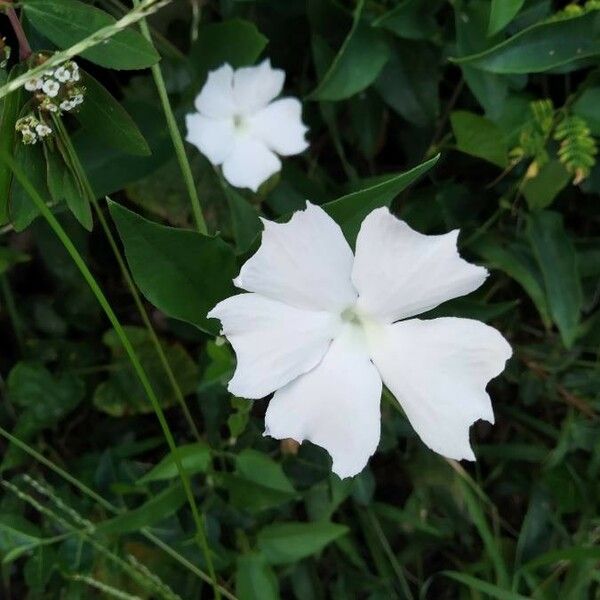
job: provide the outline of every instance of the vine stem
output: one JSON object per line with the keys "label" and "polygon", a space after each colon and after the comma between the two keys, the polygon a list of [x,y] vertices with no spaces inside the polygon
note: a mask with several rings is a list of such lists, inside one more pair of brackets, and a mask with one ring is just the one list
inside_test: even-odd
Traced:
{"label": "vine stem", "polygon": [[93,207],[113,253],[145,327],[149,334],[158,356],[192,433],[197,440],[201,442],[201,437],[193,419],[175,375],[149,317],[117,243],[98,203],[94,192],[64,125],[58,117],[54,117],[53,121],[69,159],[70,165],[77,174],[85,193]]}
{"label": "vine stem", "polygon": [[[19,44],[19,60],[24,61],[32,54],[32,50],[19,18],[15,10],[12,6],[6,7],[6,13]],[[13,0],[5,0],[9,3]]]}
{"label": "vine stem", "polygon": [[203,517],[199,511],[193,495],[189,478],[183,467],[173,436],[161,406],[144,369],[128,337],[112,307],[84,260],[65,231],[49,209],[30,181],[8,153],[3,148],[0,152],[0,158],[9,166],[19,183],[26,191],[42,215],[46,220],[80,271],[112,325],[153,407],[164,435],[175,461],[179,476],[182,481],[186,496],[191,509],[196,529],[196,539],[204,555],[212,582],[215,598],[220,600],[221,596],[206,535]]}
{"label": "vine stem", "polygon": [[[190,165],[183,142],[168,96],[163,76],[159,64],[155,64],[150,68],[153,76],[165,117],[171,138],[188,193],[197,230],[202,234],[207,235],[207,228]],[[149,43],[153,44],[151,33],[145,18],[142,18],[139,23],[142,33]],[[133,3],[136,8],[140,6],[140,0],[133,0]]]}

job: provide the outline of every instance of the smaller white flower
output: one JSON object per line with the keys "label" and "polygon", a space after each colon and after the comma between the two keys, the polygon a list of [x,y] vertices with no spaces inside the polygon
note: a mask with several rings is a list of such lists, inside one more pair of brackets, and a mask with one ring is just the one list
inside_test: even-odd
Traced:
{"label": "smaller white flower", "polygon": [[326,449],[333,459],[333,471],[344,478],[361,472],[380,440],[380,400],[383,383],[395,397],[418,435],[430,449],[452,459],[476,460],[469,441],[469,427],[479,419],[494,423],[493,407],[485,388],[489,380],[500,374],[512,352],[506,340],[493,328],[476,320],[461,318],[414,319],[445,301],[470,293],[485,282],[487,271],[460,258],[457,249],[458,230],[442,235],[422,235],[381,207],[371,212],[362,223],[353,253],[337,223],[322,209],[307,202],[306,210],[295,213],[287,224],[265,221],[261,247],[243,266],[233,284],[247,291],[218,303],[207,316],[221,320],[223,331],[236,353],[237,367],[227,389],[234,395],[257,400],[275,391],[265,415],[265,434],[278,439],[308,440]]}
{"label": "smaller white flower", "polygon": [[30,80],[26,82],[24,86],[27,91],[33,92],[38,90],[42,88],[43,84],[43,80],[40,78],[36,78]]}
{"label": "smaller white flower", "polygon": [[71,101],[72,107],[75,107],[81,104],[82,104],[84,99],[82,94],[77,94],[71,98]]}
{"label": "smaller white flower", "polygon": [[74,106],[72,102],[68,100],[65,100],[60,103],[60,109],[66,112],[67,112],[71,111]]}
{"label": "smaller white flower", "polygon": [[285,74],[282,70],[272,68],[269,59],[257,66],[240,68],[234,71],[228,63],[209,73],[206,83],[194,103],[198,112],[186,115],[187,140],[198,148],[213,165],[222,165],[223,175],[231,185],[256,191],[261,184],[282,168],[279,156],[288,156],[300,153],[308,147],[305,137],[308,128],[303,124],[301,116],[302,106],[297,98],[274,99],[282,92]]}
{"label": "smaller white flower", "polygon": [[37,135],[41,138],[45,137],[51,134],[52,133],[52,129],[48,126],[45,124],[41,123],[36,126],[36,131]]}
{"label": "smaller white flower", "polygon": [[55,73],[55,71],[51,69],[44,71],[44,76],[47,77],[53,77]]}
{"label": "smaller white flower", "polygon": [[37,137],[36,133],[27,128],[21,131],[23,144],[28,145],[34,145],[37,141]]}
{"label": "smaller white flower", "polygon": [[59,92],[60,88],[60,84],[56,81],[51,79],[47,79],[49,80],[44,81],[43,85],[42,90],[48,97],[52,98],[57,96]]}
{"label": "smaller white flower", "polygon": [[79,69],[79,65],[73,61],[71,61],[68,65],[70,69],[71,73],[71,81],[74,82],[79,81],[81,77]]}
{"label": "smaller white flower", "polygon": [[69,82],[71,79],[71,73],[68,69],[63,66],[61,66],[56,69],[54,76],[59,82],[64,83]]}

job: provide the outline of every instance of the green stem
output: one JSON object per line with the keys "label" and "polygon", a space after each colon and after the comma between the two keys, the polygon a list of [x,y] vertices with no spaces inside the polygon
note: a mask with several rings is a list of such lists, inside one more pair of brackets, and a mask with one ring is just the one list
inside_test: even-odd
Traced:
{"label": "green stem", "polygon": [[[164,80],[159,64],[155,64],[150,68],[155,82],[171,138],[190,200],[197,229],[201,234],[207,234],[207,228],[200,203],[190,165],[183,142],[168,96]],[[143,35],[152,44],[152,37],[149,28],[145,19],[141,19],[139,24]],[[133,0],[134,7],[139,7],[141,0]]]}
{"label": "green stem", "polygon": [[205,532],[203,517],[199,512],[194,498],[188,476],[184,469],[172,434],[157,397],[133,347],[112,307],[80,254],[63,228],[45,204],[43,200],[21,169],[7,153],[3,151],[0,156],[8,165],[21,185],[26,191],[63,245],[82,274],[108,318],[133,366],[158,418],[162,430],[172,454],[188,500],[196,527],[196,539],[204,555],[213,584],[213,589],[217,600],[221,597],[217,587],[216,575]]}
{"label": "green stem", "polygon": [[83,188],[97,215],[102,228],[106,236],[113,253],[142,320],[146,328],[178,402],[181,407],[187,422],[195,438],[201,442],[201,436],[195,424],[175,375],[149,317],[117,243],[98,203],[88,178],[61,119],[55,118],[54,123],[68,157],[70,165],[75,172]]}

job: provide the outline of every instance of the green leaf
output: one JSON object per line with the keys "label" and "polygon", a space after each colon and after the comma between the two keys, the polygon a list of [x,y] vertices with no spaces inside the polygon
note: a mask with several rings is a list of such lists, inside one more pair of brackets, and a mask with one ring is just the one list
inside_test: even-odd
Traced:
{"label": "green leaf", "polygon": [[336,101],[348,98],[366,88],[377,79],[390,54],[390,48],[382,32],[363,22],[361,18],[364,0],[360,0],[355,10],[352,27],[349,33],[325,74],[315,89],[309,94],[308,99]]}
{"label": "green leaf", "polygon": [[238,556],[236,563],[235,589],[238,600],[279,600],[279,589],[277,577],[262,555],[259,553],[251,553]]}
{"label": "green leaf", "polygon": [[0,552],[4,554],[13,551],[17,548],[30,548],[35,546],[40,543],[41,539],[40,533],[37,527],[18,514],[10,514],[4,513],[0,515]]}
{"label": "green leaf", "polygon": [[[19,88],[5,98],[0,123],[0,129],[3,133],[0,137],[0,149],[12,156],[16,137],[15,124],[19,116],[21,110],[21,106],[23,89]],[[12,172],[8,165],[4,162],[0,160],[0,226],[6,224],[9,219],[9,204],[10,190],[12,178]],[[23,64],[18,64],[13,67],[9,76],[9,81],[22,74],[25,68]]]}
{"label": "green leaf", "polygon": [[[17,164],[27,175],[33,185],[46,203],[50,203],[50,196],[47,187],[47,175],[45,159],[42,144],[28,145],[18,143],[15,148],[14,159]],[[22,186],[14,179],[11,188],[10,210],[11,220],[16,231],[22,231],[28,227],[39,214],[38,209]]]}
{"label": "green leaf", "polygon": [[573,105],[572,109],[574,113],[586,120],[592,134],[596,136],[600,136],[600,112],[597,107],[600,106],[600,86],[596,86],[585,89],[581,95]]}
{"label": "green leaf", "polygon": [[[93,401],[96,408],[113,416],[153,413],[153,408],[128,358],[116,333],[111,328],[103,337],[103,342],[110,348],[113,358],[113,362],[108,379],[96,388]],[[148,331],[142,327],[125,326],[125,331],[163,407],[168,407],[177,403],[177,397],[162,365],[160,358]],[[164,354],[171,367],[182,393],[186,395],[195,392],[198,378],[198,370],[194,361],[180,344],[176,343],[169,344],[161,342]]]}
{"label": "green leaf", "polygon": [[436,23],[435,18],[432,12],[430,3],[419,0],[402,0],[399,4],[384,14],[373,21],[373,26],[386,28],[401,38],[416,40],[422,40],[430,38],[436,32]]}
{"label": "green leaf", "polygon": [[467,586],[469,589],[484,593],[491,598],[498,600],[529,600],[528,598],[517,593],[502,588],[495,585],[479,579],[467,574],[453,571],[443,571],[442,574]]}
{"label": "green leaf", "polygon": [[87,73],[82,71],[82,81],[86,89],[84,102],[75,114],[85,131],[95,139],[99,139],[109,145],[129,154],[143,156],[147,156],[151,154],[148,144],[136,124],[131,117],[118,101],[95,79]]}
{"label": "green leaf", "polygon": [[233,250],[218,237],[205,236],[193,231],[170,228],[151,222],[111,201],[109,208],[123,242],[128,263],[135,281],[148,300],[170,317],[186,321],[211,334],[217,334],[220,326],[216,320],[208,320],[206,315],[218,302],[234,293],[232,279],[237,275]]}
{"label": "green leaf", "polygon": [[329,544],[348,532],[348,528],[344,525],[327,522],[315,522],[309,523],[297,522],[269,524],[260,531],[257,536],[257,543],[269,564],[277,565],[293,563],[314,554],[318,553]]}
{"label": "green leaf", "polygon": [[439,160],[439,155],[405,172],[386,176],[378,183],[369,187],[353,192],[323,205],[326,211],[342,228],[347,238],[354,241],[364,217],[374,209],[384,206],[389,206],[396,196],[432,168]]}
{"label": "green leaf", "polygon": [[186,497],[183,489],[181,485],[177,483],[156,495],[140,506],[123,514],[106,521],[100,523],[96,525],[96,531],[103,534],[116,534],[118,535],[130,532],[136,532],[145,527],[153,525],[174,514],[186,501]]}
{"label": "green leaf", "polygon": [[518,247],[508,244],[501,240],[495,240],[490,237],[482,237],[468,248],[483,258],[490,267],[501,270],[521,285],[535,305],[545,326],[549,327],[551,322],[550,311],[546,297],[542,276],[532,258],[523,253]]}
{"label": "green leaf", "polygon": [[0,246],[0,275],[2,275],[8,271],[13,265],[29,261],[30,257],[26,254],[12,248]]}
{"label": "green leaf", "polygon": [[453,60],[459,64],[472,66],[485,71],[495,73],[534,73],[541,72],[592,56],[600,55],[600,30],[598,26],[599,12],[592,10],[584,14],[569,18],[563,17],[533,25],[505,41],[483,52]]}
{"label": "green leaf", "polygon": [[225,183],[224,188],[224,192],[226,196],[231,216],[233,231],[236,243],[237,252],[241,254],[248,250],[262,229],[261,222],[257,210],[240,194]]}
{"label": "green leaf", "polygon": [[536,177],[532,179],[528,179],[522,187],[522,191],[527,201],[528,206],[532,211],[543,209],[551,205],[555,198],[567,185],[571,178],[561,161],[555,160],[547,163],[542,167]]}
{"label": "green leaf", "polygon": [[491,121],[481,116],[465,111],[454,111],[450,118],[453,131],[457,141],[457,149],[469,155],[481,158],[502,168],[506,167],[508,163],[508,150],[505,144],[502,130]]}
{"label": "green leaf", "polygon": [[199,83],[203,82],[208,72],[219,67],[224,63],[228,63],[234,68],[253,64],[258,58],[268,42],[267,38],[259,32],[255,25],[251,22],[236,18],[227,21],[203,25],[199,28],[197,41],[193,45],[190,51],[190,63],[192,68],[197,75]]}
{"label": "green leaf", "polygon": [[[77,0],[28,0],[23,6],[23,10],[28,19],[37,30],[60,48],[68,48],[106,26],[114,25],[116,20],[106,12]],[[120,32],[101,44],[85,50],[81,55],[85,58],[101,66],[114,69],[142,69],[157,63],[160,58],[153,46],[137,31],[129,29]]]}
{"label": "green leaf", "polygon": [[[204,441],[186,445],[177,447],[177,454],[185,471],[190,475],[206,472],[209,466],[211,457],[209,446]],[[178,472],[174,453],[171,452],[146,474],[136,482],[141,485],[154,481],[161,481],[171,479],[178,477]]]}
{"label": "green leaf", "polygon": [[562,216],[558,213],[547,211],[540,211],[529,216],[527,223],[527,235],[540,268],[543,275],[547,300],[552,317],[560,332],[563,342],[567,348],[571,347],[577,337],[582,303],[582,292],[578,269],[576,251],[564,227]]}
{"label": "green leaf", "polygon": [[494,35],[506,27],[520,11],[525,1],[526,0],[492,0],[488,32],[489,37],[490,36]]}

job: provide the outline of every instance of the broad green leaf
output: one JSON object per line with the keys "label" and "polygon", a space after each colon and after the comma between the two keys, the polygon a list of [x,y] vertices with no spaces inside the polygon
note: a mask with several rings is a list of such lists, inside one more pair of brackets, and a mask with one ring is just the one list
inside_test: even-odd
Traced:
{"label": "broad green leaf", "polygon": [[481,158],[503,168],[508,165],[508,152],[503,137],[503,132],[491,121],[479,115],[465,111],[454,111],[450,118],[453,131],[457,141],[457,149],[469,155]]}
{"label": "broad green leaf", "polygon": [[199,28],[197,41],[193,44],[190,53],[190,63],[193,70],[197,75],[199,83],[203,82],[209,70],[213,70],[226,63],[235,68],[254,64],[269,41],[263,36],[252,22],[236,18],[227,21],[203,25]]}
{"label": "broad green leaf", "polygon": [[265,527],[257,534],[257,542],[268,563],[273,565],[293,563],[314,554],[318,553],[329,544],[348,532],[348,528],[344,525],[327,522],[290,522],[288,523],[276,523]]}
{"label": "broad green leaf", "polygon": [[582,293],[575,249],[565,229],[562,217],[559,213],[548,211],[540,211],[529,216],[527,223],[527,235],[544,278],[545,288],[550,313],[560,332],[563,342],[567,348],[571,347],[577,337],[582,305]]}
{"label": "broad green leaf", "polygon": [[406,172],[387,176],[378,183],[366,188],[346,195],[322,205],[326,211],[342,228],[348,240],[354,241],[358,232],[361,223],[365,216],[375,209],[384,206],[389,206],[396,196],[433,167],[439,159],[439,155]]}
{"label": "broad green leaf", "polygon": [[268,456],[261,452],[251,449],[244,449],[236,458],[236,469],[238,474],[246,479],[280,491],[295,494],[295,490],[289,479],[285,474],[280,464],[276,462]]}
{"label": "broad green leaf", "polygon": [[[109,377],[96,388],[93,400],[96,408],[113,416],[153,413],[153,408],[128,358],[116,333],[111,328],[103,337],[103,343],[110,348],[113,359],[112,368],[109,372]],[[177,399],[149,333],[145,328],[125,326],[125,332],[150,380],[153,388],[160,400],[161,406],[168,407],[176,404]],[[198,370],[194,361],[179,343],[161,343],[164,354],[171,367],[182,393],[186,395],[195,392],[198,378]]]}
{"label": "broad green leaf", "polygon": [[501,270],[521,285],[535,305],[545,326],[549,327],[551,322],[550,311],[546,297],[542,276],[532,258],[525,255],[516,247],[491,237],[482,237],[468,248],[483,258],[490,267]]}
{"label": "broad green leaf", "polygon": [[233,250],[218,237],[210,237],[188,230],[175,229],[151,222],[111,201],[109,207],[125,248],[125,253],[133,276],[141,291],[151,303],[171,317],[188,322],[211,334],[217,334],[219,330],[218,320],[207,320],[206,314],[220,301],[234,293],[232,280],[237,274]]}
{"label": "broad green leaf", "polygon": [[86,72],[82,72],[82,82],[86,89],[84,102],[75,114],[77,118],[82,125],[86,133],[95,139],[99,139],[109,145],[129,154],[144,156],[150,155],[151,151],[139,128],[121,104],[99,82]]}
{"label": "broad green leaf", "polygon": [[390,55],[390,48],[381,30],[372,27],[361,20],[364,0],[360,0],[355,10],[352,28],[335,57],[317,86],[307,99],[336,101],[348,98],[366,88],[376,80]]}
{"label": "broad green leaf", "polygon": [[[204,441],[186,445],[177,447],[177,453],[184,469],[188,475],[193,475],[202,472],[206,472],[210,463],[211,456],[209,447]],[[174,453],[171,452],[146,474],[138,480],[137,484],[145,484],[154,481],[161,481],[175,478],[179,476],[175,459]]]}
{"label": "broad green leaf", "polygon": [[[15,124],[21,110],[22,94],[23,94],[22,87],[5,97],[0,124],[0,129],[3,133],[0,136],[0,148],[12,157],[16,136],[15,129]],[[12,178],[12,172],[8,165],[4,162],[0,160],[0,226],[6,224],[9,219],[9,204],[10,190]],[[23,73],[24,66],[21,64],[14,66],[9,75],[9,80],[14,78]],[[19,140],[18,144],[22,145]]]}
{"label": "broad green leaf", "polygon": [[529,600],[529,598],[490,583],[467,574],[453,571],[444,571],[440,574],[457,581],[468,587],[469,589],[486,594],[490,598],[498,600]]}
{"label": "broad green leaf", "polygon": [[533,25],[494,47],[477,54],[453,60],[459,64],[470,66],[492,73],[534,73],[541,72],[592,56],[600,55],[600,28],[598,24],[600,17],[600,12],[592,10],[584,14],[573,17],[562,17]]}
{"label": "broad green leaf", "polygon": [[574,113],[586,120],[592,134],[596,136],[600,136],[600,112],[598,108],[600,105],[600,86],[596,86],[585,89],[581,95],[573,105],[572,109]]}
{"label": "broad green leaf", "polygon": [[492,0],[488,32],[489,37],[490,36],[494,35],[506,27],[520,11],[525,1],[526,0]]}
{"label": "broad green leaf", "polygon": [[239,600],[279,600],[279,589],[277,577],[263,556],[259,552],[239,555],[236,562],[235,591],[236,595]]}
{"label": "broad green leaf", "polygon": [[438,55],[424,42],[417,42],[397,41],[393,46],[394,52],[385,66],[376,82],[375,87],[385,102],[409,122],[419,127],[424,127],[434,122],[439,113],[438,76],[437,66],[439,59]]}
{"label": "broad green leaf", "polygon": [[545,208],[552,204],[557,195],[567,186],[571,178],[561,161],[555,160],[544,165],[535,178],[527,180],[521,189],[531,210],[540,210]]}
{"label": "broad green leaf", "polygon": [[29,590],[35,595],[41,597],[54,571],[58,569],[58,558],[55,550],[53,546],[45,545],[40,545],[33,554],[27,561],[23,570],[23,574]]}
{"label": "broad green leaf", "polygon": [[158,494],[137,508],[128,511],[123,514],[106,521],[100,523],[96,525],[96,531],[106,534],[116,534],[118,535],[130,532],[136,532],[145,527],[151,526],[172,515],[186,502],[186,497],[182,486],[178,483]]}
{"label": "broad green leaf", "polygon": [[393,8],[373,21],[373,26],[384,28],[394,33],[401,38],[416,40],[422,40],[430,38],[436,31],[436,23],[434,15],[432,13],[430,3],[419,0],[403,0]]}
{"label": "broad green leaf", "polygon": [[[42,144],[28,145],[19,143],[15,146],[14,159],[17,164],[27,175],[33,185],[46,203],[50,203],[50,195],[47,188],[45,159]],[[11,220],[16,231],[22,231],[28,227],[39,214],[39,211],[24,188],[14,179],[11,187],[10,208]]]}
{"label": "broad green leaf", "polygon": [[[37,30],[60,48],[68,48],[104,27],[112,25],[117,21],[105,11],[76,0],[28,0],[23,6],[23,10],[28,19]],[[81,53],[83,57],[101,66],[114,69],[143,69],[158,62],[159,56],[153,46],[138,31],[127,29],[118,33],[103,43],[88,49]]]}
{"label": "broad green leaf", "polygon": [[224,191],[229,207],[237,252],[241,254],[248,250],[262,229],[258,211],[240,194],[228,185],[224,184]]}

